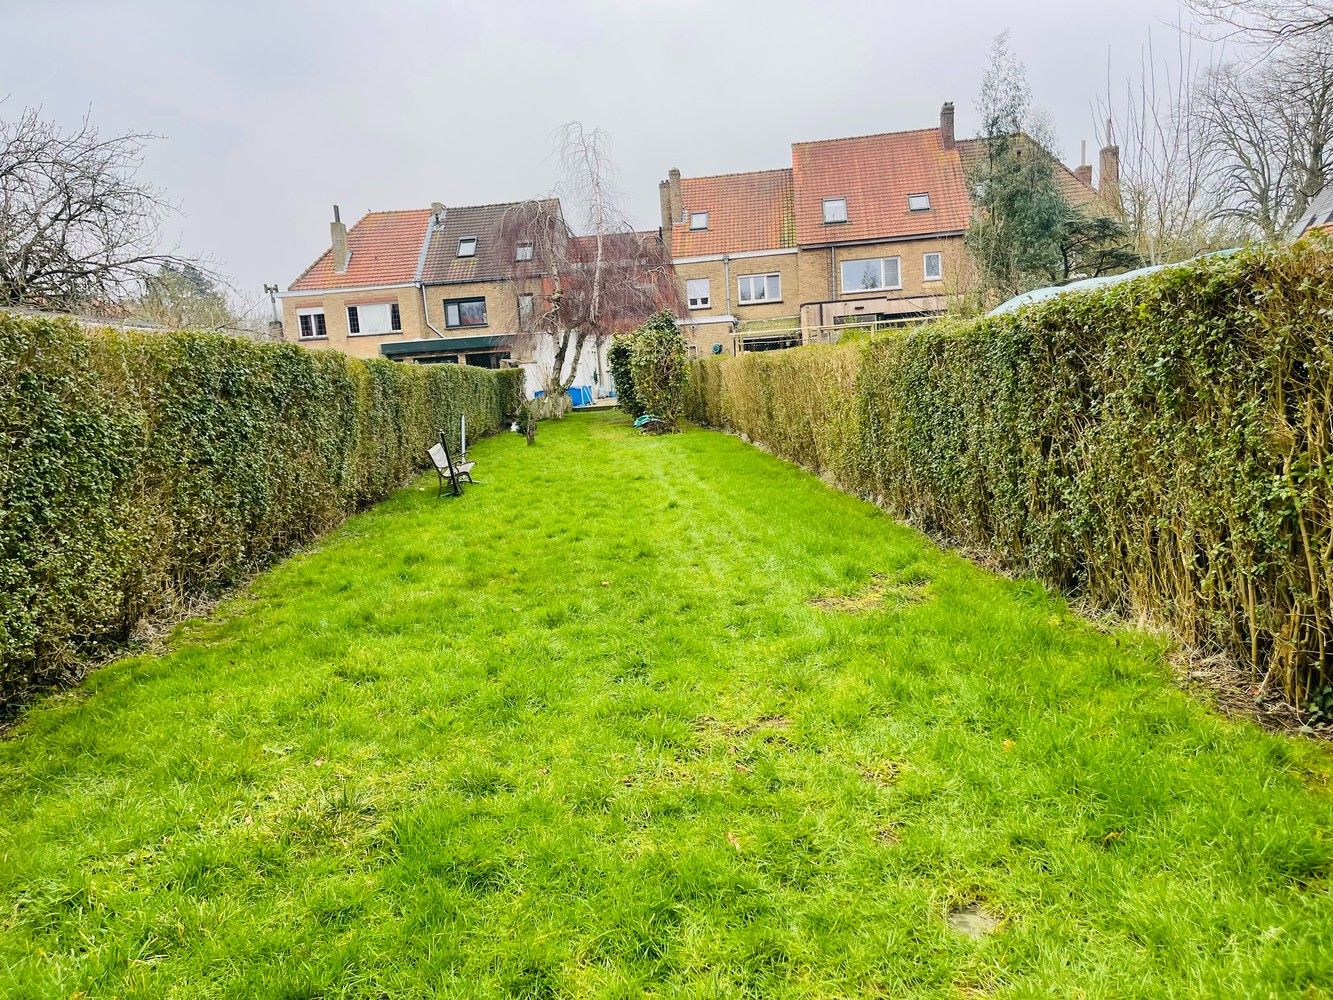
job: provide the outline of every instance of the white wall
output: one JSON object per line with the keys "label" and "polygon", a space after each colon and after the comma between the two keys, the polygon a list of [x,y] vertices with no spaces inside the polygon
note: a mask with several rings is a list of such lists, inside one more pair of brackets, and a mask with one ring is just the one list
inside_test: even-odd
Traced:
{"label": "white wall", "polygon": [[[595,399],[605,398],[612,389],[606,355],[609,340],[599,345],[590,338],[584,345],[572,386],[589,386]],[[525,391],[528,398],[532,398],[535,392],[543,389],[547,376],[553,368],[556,345],[554,337],[542,336],[534,349],[535,360],[521,366],[525,371]],[[565,373],[569,373],[572,357],[565,359]]]}

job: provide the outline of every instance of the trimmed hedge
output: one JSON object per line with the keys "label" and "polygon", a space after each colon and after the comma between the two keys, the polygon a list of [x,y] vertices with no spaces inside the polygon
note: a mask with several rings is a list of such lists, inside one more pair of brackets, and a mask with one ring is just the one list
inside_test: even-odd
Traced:
{"label": "trimmed hedge", "polygon": [[856,344],[696,362],[688,408],[692,420],[736,431],[947,539],[990,548],[1013,566],[1106,607],[1145,615],[1200,648],[1234,654],[1300,703],[1333,676],[1333,242],[1308,239],[1288,249],[1261,248],[1190,263],[1099,291],[1062,296],[1009,314],[967,322],[945,321]]}
{"label": "trimmed hedge", "polygon": [[69,673],[83,657],[127,638],[139,622],[221,588],[337,524],[349,514],[383,499],[421,467],[440,427],[457,439],[460,414],[467,414],[470,437],[495,430],[522,393],[522,370],[489,371],[457,366],[416,366],[202,333],[143,334],[83,331],[68,320],[0,314],[0,412],[6,441],[0,460],[0,710]]}

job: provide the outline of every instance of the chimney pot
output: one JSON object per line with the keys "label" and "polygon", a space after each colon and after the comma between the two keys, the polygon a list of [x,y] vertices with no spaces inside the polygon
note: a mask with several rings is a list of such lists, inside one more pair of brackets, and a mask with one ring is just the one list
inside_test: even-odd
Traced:
{"label": "chimney pot", "polygon": [[940,133],[943,149],[954,149],[956,144],[955,135],[955,109],[952,101],[943,103],[940,114]]}

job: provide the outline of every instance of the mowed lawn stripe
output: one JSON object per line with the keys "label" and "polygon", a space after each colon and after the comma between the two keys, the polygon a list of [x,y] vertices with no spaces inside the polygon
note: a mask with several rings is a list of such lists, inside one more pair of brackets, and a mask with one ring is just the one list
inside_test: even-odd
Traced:
{"label": "mowed lawn stripe", "polygon": [[1223,720],[1172,686],[1161,640],[1128,630],[1096,631],[1038,585],[990,575],[788,464],[712,431],[641,439],[620,414],[589,414],[541,425],[536,448],[509,434],[473,444],[479,483],[461,499],[438,499],[426,478],[259,578],[212,615],[177,628],[164,655],[125,658],[37,706],[0,747],[0,994],[28,997],[825,996],[1325,996],[1333,979],[1329,752]]}

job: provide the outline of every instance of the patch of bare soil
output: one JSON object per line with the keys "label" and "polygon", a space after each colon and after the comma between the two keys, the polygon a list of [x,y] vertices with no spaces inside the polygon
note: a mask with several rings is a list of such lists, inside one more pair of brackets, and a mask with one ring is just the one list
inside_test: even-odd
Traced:
{"label": "patch of bare soil", "polygon": [[917,602],[924,599],[928,581],[921,579],[897,580],[885,574],[876,573],[872,575],[866,584],[852,592],[827,592],[810,599],[808,603],[813,607],[827,612],[856,613],[868,611],[889,605],[904,605]]}
{"label": "patch of bare soil", "polygon": [[1171,656],[1170,661],[1173,673],[1178,683],[1193,695],[1211,703],[1217,711],[1230,718],[1249,718],[1267,730],[1333,741],[1333,724],[1309,724],[1302,712],[1285,700],[1274,684],[1266,689],[1256,681],[1251,671],[1230,657],[1220,655],[1206,656],[1180,646]]}

